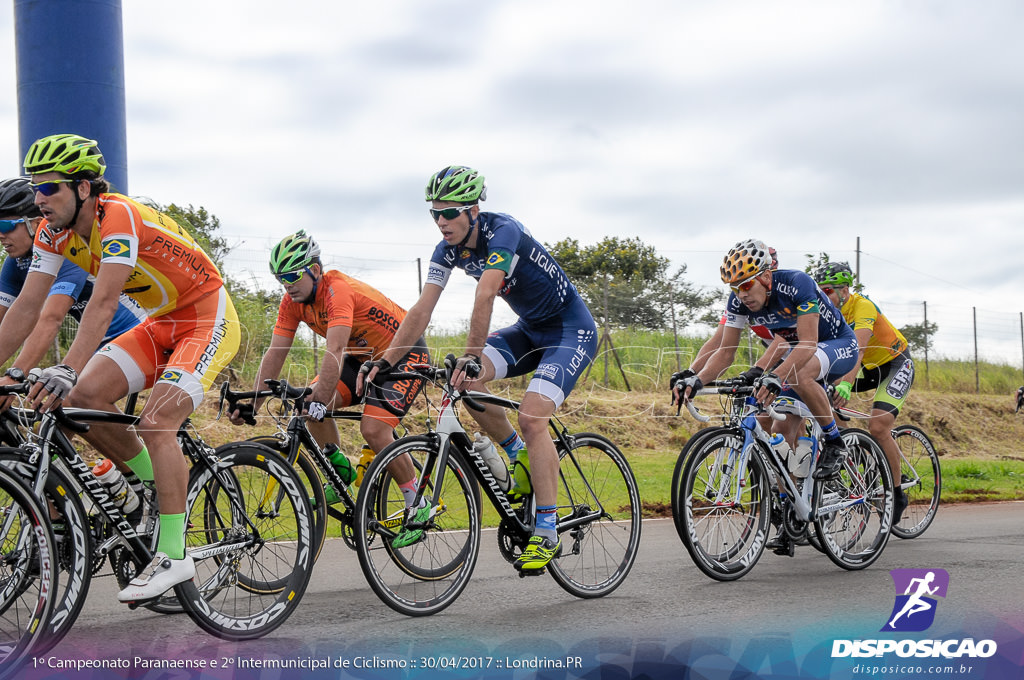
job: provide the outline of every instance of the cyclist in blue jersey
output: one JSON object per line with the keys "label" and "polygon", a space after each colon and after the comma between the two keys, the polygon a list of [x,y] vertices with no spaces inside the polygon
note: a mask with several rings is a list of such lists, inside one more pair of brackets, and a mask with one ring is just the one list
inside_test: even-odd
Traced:
{"label": "cyclist in blue jersey", "polygon": [[[823,452],[815,470],[815,478],[828,478],[838,473],[845,451],[822,381],[832,382],[849,372],[856,363],[858,354],[857,338],[840,313],[807,273],[793,270],[772,271],[768,249],[761,241],[749,240],[737,244],[727,255],[721,269],[721,278],[732,290],[726,308],[727,319],[722,346],[697,374],[683,372],[673,377],[674,398],[688,399],[708,380],[714,379],[732,364],[740,332],[746,324],[765,326],[777,337],[756,364],[743,375],[749,383],[761,385],[756,397],[763,401],[773,393],[794,394],[806,404],[821,426],[825,437]],[[789,416],[785,422],[775,426],[795,448],[800,424],[796,416]],[[782,362],[770,374],[764,371],[784,355]]]}
{"label": "cyclist in blue jersey", "polygon": [[[23,287],[31,264],[34,234],[43,217],[35,202],[28,178],[14,178],[0,182],[0,242],[8,254],[0,270],[0,321],[4,317]],[[77,321],[81,321],[83,311],[92,293],[93,285],[86,271],[66,260],[51,286],[37,323],[14,361],[14,365],[37,366],[48,350],[58,333],[63,319],[69,314]],[[135,326],[146,318],[144,310],[132,300],[122,294],[119,306],[102,342],[106,342]],[[15,382],[9,375],[5,375],[2,385]],[[8,370],[20,373],[16,367]]]}
{"label": "cyclist in blue jersey", "polygon": [[[449,166],[432,175],[426,188],[426,200],[431,203],[430,212],[444,240],[434,250],[422,294],[405,317],[389,349],[379,361],[364,363],[361,379],[373,380],[379,370],[389,368],[422,335],[451,273],[458,267],[478,281],[465,354],[458,359],[453,379],[455,388],[484,390],[491,380],[534,373],[521,404],[519,420],[521,439],[502,410],[491,406],[484,413],[470,412],[484,430],[502,446],[513,463],[514,494],[527,492],[526,460],[536,501],[536,530],[514,567],[523,574],[540,573],[562,548],[557,534],[555,510],[557,491],[558,457],[547,424],[596,354],[597,328],[587,307],[557,262],[520,222],[506,214],[480,211],[479,202],[487,198],[483,175],[465,166]],[[495,298],[501,296],[520,318],[514,325],[488,334]],[[429,515],[430,507],[421,510],[424,521]],[[407,541],[401,533],[395,540]]]}

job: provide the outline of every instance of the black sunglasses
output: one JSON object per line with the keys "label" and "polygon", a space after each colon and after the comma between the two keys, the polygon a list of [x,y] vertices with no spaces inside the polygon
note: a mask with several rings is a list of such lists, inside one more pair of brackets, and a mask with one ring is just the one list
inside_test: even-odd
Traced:
{"label": "black sunglasses", "polygon": [[442,217],[448,221],[454,220],[462,213],[474,207],[473,204],[463,206],[440,209],[430,209],[429,211],[436,223],[441,217]]}

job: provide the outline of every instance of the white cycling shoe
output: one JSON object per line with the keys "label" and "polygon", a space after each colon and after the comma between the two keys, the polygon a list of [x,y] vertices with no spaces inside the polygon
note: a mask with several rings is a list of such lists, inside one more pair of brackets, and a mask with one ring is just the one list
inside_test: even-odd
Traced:
{"label": "white cycling shoe", "polygon": [[149,600],[158,597],[178,584],[192,579],[196,573],[194,561],[187,553],[183,559],[179,560],[169,558],[166,554],[161,552],[155,554],[152,561],[130,582],[128,586],[119,592],[117,598],[121,602],[125,603]]}

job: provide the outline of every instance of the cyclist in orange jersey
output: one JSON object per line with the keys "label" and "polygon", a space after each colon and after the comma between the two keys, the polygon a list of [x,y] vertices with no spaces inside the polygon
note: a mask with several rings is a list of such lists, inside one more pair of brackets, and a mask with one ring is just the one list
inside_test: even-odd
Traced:
{"label": "cyclist in orange jersey", "polygon": [[[262,360],[255,380],[256,390],[262,389],[264,380],[278,378],[301,321],[326,341],[326,350],[312,392],[307,399],[308,428],[320,444],[341,444],[334,420],[324,418],[329,410],[346,407],[363,400],[355,394],[357,377],[363,362],[380,356],[391,346],[395,333],[406,314],[405,310],[368,284],[335,270],[324,271],[320,246],[302,230],[285,238],[272,249],[270,260],[271,271],[285,289],[271,343]],[[386,381],[366,397],[360,431],[370,448],[378,452],[394,440],[394,429],[411,407],[423,384],[417,381]],[[429,363],[430,359],[423,337],[407,349],[394,369],[401,372],[408,363]],[[412,459],[404,456],[390,471],[403,490],[407,487],[415,491]],[[239,424],[246,422],[240,409],[230,415],[232,423]],[[259,400],[252,406],[255,413],[263,400]]]}
{"label": "cyclist in orange jersey", "polygon": [[[216,266],[191,236],[170,217],[124,196],[112,192],[104,177],[105,162],[96,142],[76,135],[60,134],[38,139],[29,149],[23,165],[32,178],[35,201],[45,219],[35,236],[33,261],[24,288],[0,324],[0,358],[8,359],[31,331],[51,283],[66,259],[95,276],[95,285],[75,339],[61,365],[34,371],[38,378],[29,395],[33,406],[45,411],[67,404],[117,412],[117,401],[132,392],[153,388],[134,432],[115,425],[93,424],[85,438],[103,454],[123,463],[151,489],[155,487],[160,509],[158,548],[153,560],[117,595],[120,601],[142,603],[195,576],[193,560],[184,551],[184,533],[187,468],[176,434],[179,426],[198,406],[205,392],[237,351],[240,334],[237,316]],[[146,310],[150,318],[95,352],[116,310],[122,290]]]}

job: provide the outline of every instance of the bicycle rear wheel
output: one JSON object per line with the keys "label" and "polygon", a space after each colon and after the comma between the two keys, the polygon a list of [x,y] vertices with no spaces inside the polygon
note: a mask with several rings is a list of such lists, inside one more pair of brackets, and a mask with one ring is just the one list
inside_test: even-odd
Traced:
{"label": "bicycle rear wheel", "polygon": [[729,428],[725,426],[715,426],[700,430],[688,439],[679,453],[673,472],[671,491],[671,503],[673,519],[680,540],[684,540],[685,527],[680,519],[683,514],[683,501],[686,496],[684,486],[684,471],[686,463],[693,452],[698,447],[708,438]]}
{"label": "bicycle rear wheel", "polygon": [[[436,469],[439,458],[437,439],[427,434],[399,439],[378,453],[365,474],[356,506],[355,535],[361,569],[374,592],[393,610],[411,616],[429,615],[441,611],[457,599],[468,583],[478,556],[480,541],[479,498],[474,479],[467,474],[462,459],[451,450],[445,470]],[[389,464],[405,454],[411,456],[416,467],[424,499],[431,503],[435,493],[436,485],[440,485],[440,496],[420,540],[399,549],[391,544],[402,530],[408,514],[401,490],[387,469]]]}
{"label": "bicycle rear wheel", "polygon": [[559,450],[559,467],[557,509],[559,534],[563,545],[561,555],[549,563],[548,568],[554,580],[566,591],[580,598],[601,597],[615,590],[626,578],[635,560],[640,541],[642,512],[635,478],[625,458],[615,445],[600,434],[583,433],[571,437],[571,450]]}
{"label": "bicycle rear wheel", "polygon": [[238,640],[258,638],[274,630],[288,618],[300,601],[310,578],[313,562],[313,545],[311,508],[303,486],[289,465],[277,454],[256,445],[249,444],[225,451],[217,464],[217,472],[204,466],[193,467],[188,487],[186,544],[196,563],[196,578],[174,588],[178,598],[191,618],[204,630],[223,639]]}
{"label": "bicycle rear wheel", "polygon": [[[297,458],[292,468],[304,486],[312,511],[314,543],[315,549],[314,562],[318,558],[321,552],[326,538],[328,519],[328,508],[322,480],[317,470],[316,465],[304,448],[300,446]],[[287,452],[281,439],[275,436],[257,436],[246,441],[267,447],[285,457]],[[218,452],[229,446],[236,446],[245,442],[225,445],[218,448]]]}
{"label": "bicycle rear wheel", "polygon": [[902,453],[901,460],[901,471],[899,483],[908,497],[909,503],[902,516],[893,519],[892,534],[904,539],[913,539],[925,532],[935,518],[940,501],[942,479],[938,453],[927,435],[917,427],[910,425],[900,425],[893,430],[893,436]]}
{"label": "bicycle rear wheel", "polygon": [[837,565],[848,570],[858,570],[869,566],[880,556],[888,541],[892,517],[892,481],[887,462],[879,445],[867,432],[850,429],[842,431],[848,454],[838,475],[832,479],[815,480],[816,515],[814,523],[816,534],[826,555]]}
{"label": "bicycle rear wheel", "polygon": [[[84,506],[74,484],[60,468],[52,465],[44,487],[44,509],[52,508],[57,516],[50,522],[54,532],[55,563],[62,574],[54,594],[54,605],[43,635],[32,651],[36,654],[42,654],[53,648],[69,631],[81,612],[88,594],[93,572],[92,553],[92,539]],[[18,475],[27,483],[36,477],[37,467],[27,463],[19,449],[0,449],[0,464]]]}
{"label": "bicycle rear wheel", "polygon": [[743,432],[730,428],[706,439],[689,458],[683,472],[681,513],[677,519],[684,527],[683,542],[694,562],[703,573],[717,581],[738,580],[753,568],[764,549],[770,522],[770,502],[768,478],[761,458],[757,451],[749,451],[745,465],[740,466],[744,441]]}
{"label": "bicycle rear wheel", "polygon": [[48,514],[28,488],[15,474],[0,465],[0,678],[7,678],[18,672],[22,663],[44,639],[49,630],[47,624],[55,603],[59,579],[55,561],[55,546],[53,534],[49,526]]}

